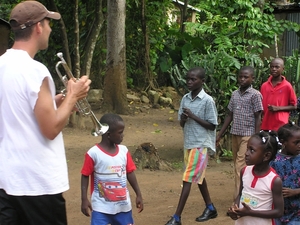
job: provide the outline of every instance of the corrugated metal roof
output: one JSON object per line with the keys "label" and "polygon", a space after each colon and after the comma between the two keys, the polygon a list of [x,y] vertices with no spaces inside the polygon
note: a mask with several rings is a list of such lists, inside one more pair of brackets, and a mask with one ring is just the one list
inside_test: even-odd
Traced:
{"label": "corrugated metal roof", "polygon": [[[285,55],[287,56],[291,56],[293,52],[294,49],[299,49],[299,38],[295,31],[286,31],[285,38]],[[300,12],[296,12],[298,13],[287,13],[287,20],[300,24]]]}

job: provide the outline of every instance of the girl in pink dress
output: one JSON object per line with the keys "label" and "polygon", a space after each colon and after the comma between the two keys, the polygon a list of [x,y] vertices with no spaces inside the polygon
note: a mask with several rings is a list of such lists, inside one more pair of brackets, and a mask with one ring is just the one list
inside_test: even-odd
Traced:
{"label": "girl in pink dress", "polygon": [[275,218],[280,218],[283,214],[283,210],[284,206],[282,192],[282,181],[275,171],[269,165],[270,161],[274,159],[278,150],[278,138],[275,132],[268,132],[262,131],[253,135],[252,135],[247,144],[247,150],[245,154],[246,167],[241,170],[241,180],[240,191],[235,200],[235,204],[229,208],[228,215],[235,220],[235,225],[275,225]]}

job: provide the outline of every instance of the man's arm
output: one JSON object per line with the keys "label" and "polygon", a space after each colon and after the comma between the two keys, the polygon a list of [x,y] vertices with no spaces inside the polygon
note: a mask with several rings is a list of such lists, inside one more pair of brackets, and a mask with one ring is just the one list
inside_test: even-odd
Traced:
{"label": "man's arm", "polygon": [[42,134],[48,139],[53,140],[62,130],[66,124],[70,115],[70,114],[73,109],[76,102],[80,99],[86,97],[88,92],[91,81],[84,75],[81,79],[75,82],[73,80],[69,80],[67,90],[67,94],[63,101],[55,98],[56,102],[61,103],[57,109],[54,108],[52,95],[49,87],[48,78],[45,78],[42,83],[36,104],[34,109],[34,113],[40,128]]}

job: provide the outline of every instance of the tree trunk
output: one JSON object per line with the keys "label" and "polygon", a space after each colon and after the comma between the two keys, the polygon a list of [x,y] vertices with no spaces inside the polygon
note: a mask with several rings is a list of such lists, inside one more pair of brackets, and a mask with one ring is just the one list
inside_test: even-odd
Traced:
{"label": "tree trunk", "polygon": [[[64,57],[70,69],[72,70],[71,57],[70,59],[69,45],[68,38],[66,30],[66,27],[62,16],[59,22],[60,22],[62,38],[62,45],[63,49],[62,49]],[[59,11],[55,3],[54,4],[54,0],[49,0],[50,10],[57,12],[59,12]]]}
{"label": "tree trunk", "polygon": [[92,62],[94,52],[97,41],[98,38],[104,22],[102,10],[102,1],[100,0],[101,1],[96,1],[95,10],[95,18],[92,23],[92,25],[90,28],[89,34],[87,38],[87,41],[85,45],[83,50],[84,58],[82,68],[82,74],[88,75],[89,77],[90,73]]}
{"label": "tree trunk", "polygon": [[[75,35],[74,34],[75,39],[74,54],[75,55],[74,60],[74,77],[79,78],[80,76],[80,58],[79,47],[80,43],[79,32],[78,10],[78,0],[75,0],[74,12],[75,26],[74,25],[75,29],[74,31]],[[85,128],[84,122],[82,116],[80,115],[79,114],[77,122],[76,120],[76,113],[72,113],[69,119],[69,125],[72,127],[76,127]]]}
{"label": "tree trunk", "polygon": [[154,84],[155,79],[154,78],[151,68],[150,51],[149,34],[148,30],[147,23],[145,15],[146,6],[145,1],[147,0],[142,0],[141,7],[141,12],[142,10],[141,16],[142,16],[141,20],[142,26],[142,30],[144,38],[144,59],[145,71],[145,75],[147,79],[149,84],[147,88],[146,87],[146,91],[148,88],[153,89],[155,90],[156,88]]}
{"label": "tree trunk", "polygon": [[75,54],[74,61],[74,76],[77,78],[81,77],[80,76],[80,56],[79,47],[80,43],[79,30],[78,11],[78,0],[75,0],[74,16],[75,20],[75,28],[74,33],[75,33],[74,37],[75,37],[74,56]]}
{"label": "tree trunk", "polygon": [[104,91],[103,95],[104,99],[103,106],[103,110],[108,111],[113,111],[119,114],[128,114],[128,105],[126,96],[127,92],[126,73],[126,56],[125,33],[125,26],[126,8],[125,6],[126,0],[107,0],[107,47],[106,68],[106,72],[104,80]]}

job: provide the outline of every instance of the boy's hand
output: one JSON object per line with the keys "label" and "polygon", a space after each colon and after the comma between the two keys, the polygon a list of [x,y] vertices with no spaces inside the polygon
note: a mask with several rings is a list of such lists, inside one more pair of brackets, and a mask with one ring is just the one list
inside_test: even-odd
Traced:
{"label": "boy's hand", "polygon": [[81,204],[81,211],[85,216],[89,217],[90,215],[90,211],[92,211],[92,207],[89,201],[90,200],[85,199],[87,200],[83,200]]}
{"label": "boy's hand", "polygon": [[183,115],[185,115],[187,117],[191,117],[193,115],[190,109],[186,108],[183,108]]}
{"label": "boy's hand", "polygon": [[274,112],[278,111],[278,107],[273,105],[268,105],[268,110]]}
{"label": "boy's hand", "polygon": [[188,114],[184,111],[186,111],[186,108],[183,108],[183,112],[180,116],[180,119],[185,122],[186,122],[188,118]]}
{"label": "boy's hand", "polygon": [[142,212],[143,210],[143,201],[141,196],[137,196],[136,199],[136,208],[138,208],[138,213]]}
{"label": "boy's hand", "polygon": [[219,146],[221,138],[221,135],[219,133],[216,137],[216,146]]}

